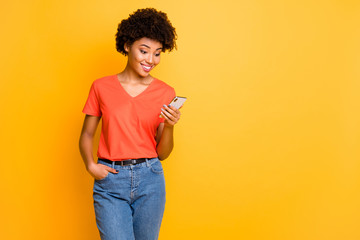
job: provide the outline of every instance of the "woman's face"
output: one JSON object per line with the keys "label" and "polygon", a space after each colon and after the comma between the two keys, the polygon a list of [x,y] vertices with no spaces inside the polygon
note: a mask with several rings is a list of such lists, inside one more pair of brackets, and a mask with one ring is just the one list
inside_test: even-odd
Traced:
{"label": "woman's face", "polygon": [[128,64],[133,70],[135,72],[142,77],[148,77],[149,73],[160,61],[160,55],[162,47],[162,44],[158,41],[147,38],[144,37],[134,42],[130,47],[125,44],[125,50],[128,54]]}

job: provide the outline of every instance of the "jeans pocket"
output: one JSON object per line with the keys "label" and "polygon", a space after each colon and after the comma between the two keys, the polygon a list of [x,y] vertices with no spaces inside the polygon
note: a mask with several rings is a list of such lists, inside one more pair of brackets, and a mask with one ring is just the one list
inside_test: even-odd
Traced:
{"label": "jeans pocket", "polygon": [[103,178],[99,179],[95,179],[95,181],[103,181],[107,179],[109,177],[110,173],[109,171],[108,174]]}
{"label": "jeans pocket", "polygon": [[163,168],[161,163],[159,159],[158,158],[155,162],[150,165],[151,171],[157,174],[163,174]]}

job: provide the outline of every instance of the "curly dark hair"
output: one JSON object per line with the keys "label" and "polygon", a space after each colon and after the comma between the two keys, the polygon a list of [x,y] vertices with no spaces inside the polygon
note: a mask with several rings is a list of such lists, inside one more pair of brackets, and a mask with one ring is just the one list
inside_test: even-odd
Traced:
{"label": "curly dark hair", "polygon": [[163,12],[157,10],[153,8],[145,8],[143,9],[139,9],[132,14],[130,14],[128,18],[121,21],[118,25],[116,36],[116,47],[117,51],[126,56],[127,54],[124,48],[125,43],[131,46],[135,41],[145,37],[155,40],[161,43],[163,47],[162,52],[168,51],[172,51],[174,48],[177,49],[176,43],[177,35],[175,29],[167,18],[167,14]]}

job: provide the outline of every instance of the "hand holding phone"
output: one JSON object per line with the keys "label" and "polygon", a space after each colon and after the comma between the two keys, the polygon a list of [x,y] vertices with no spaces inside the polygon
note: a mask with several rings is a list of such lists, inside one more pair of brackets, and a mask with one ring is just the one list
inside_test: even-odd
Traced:
{"label": "hand holding phone", "polygon": [[176,96],[170,103],[170,104],[168,105],[173,106],[178,109],[181,108],[184,103],[187,99],[188,98],[184,97]]}
{"label": "hand holding phone", "polygon": [[[172,106],[176,108],[176,109],[180,109],[184,103],[187,99],[188,98],[184,97],[177,96],[170,102],[169,106]],[[159,117],[162,118],[164,117],[160,114]]]}

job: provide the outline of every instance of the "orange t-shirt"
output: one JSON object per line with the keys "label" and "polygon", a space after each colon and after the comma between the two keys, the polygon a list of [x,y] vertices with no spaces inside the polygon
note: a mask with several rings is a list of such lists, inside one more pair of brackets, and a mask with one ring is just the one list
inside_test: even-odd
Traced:
{"label": "orange t-shirt", "polygon": [[102,126],[97,156],[101,158],[109,159],[115,161],[127,159],[159,157],[156,151],[156,142],[155,137],[158,126],[165,119],[159,117],[163,104],[168,105],[172,99],[176,96],[174,88],[168,85],[164,82],[155,78],[145,90],[135,97],[130,96],[122,86],[116,74],[97,79],[92,83],[88,98],[82,112],[89,115],[102,116]]}

